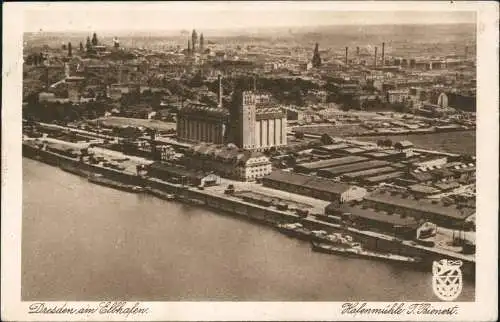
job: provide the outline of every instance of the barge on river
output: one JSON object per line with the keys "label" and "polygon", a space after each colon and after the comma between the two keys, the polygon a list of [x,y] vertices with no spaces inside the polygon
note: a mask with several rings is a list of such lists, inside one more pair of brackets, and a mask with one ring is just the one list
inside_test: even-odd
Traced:
{"label": "barge on river", "polygon": [[87,178],[93,174],[89,171],[84,170],[75,166],[71,164],[67,164],[63,163],[59,165],[60,169],[61,169],[66,172],[77,175],[83,177]]}
{"label": "barge on river", "polygon": [[124,191],[129,192],[135,193],[144,192],[144,188],[140,186],[125,184],[121,182],[107,178],[101,175],[91,175],[93,176],[89,176],[88,181],[96,184]]}
{"label": "barge on river", "polygon": [[316,252],[353,257],[379,260],[383,261],[399,263],[416,264],[420,263],[422,259],[417,258],[394,254],[388,253],[383,253],[371,251],[363,249],[359,243],[345,244],[340,243],[338,244],[330,244],[313,241],[311,240],[312,250]]}
{"label": "barge on river", "polygon": [[150,187],[146,187],[145,190],[154,196],[164,200],[169,200],[169,201],[174,200],[178,199],[177,198],[175,194],[167,193],[165,191],[158,189]]}

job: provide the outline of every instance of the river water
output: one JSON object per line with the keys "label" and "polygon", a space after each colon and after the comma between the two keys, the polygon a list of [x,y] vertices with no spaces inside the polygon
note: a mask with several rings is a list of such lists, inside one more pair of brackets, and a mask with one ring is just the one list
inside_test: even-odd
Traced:
{"label": "river water", "polygon": [[[84,179],[36,161],[23,158],[22,300],[85,300],[89,301],[110,300],[175,301],[183,300],[236,301],[438,301],[431,289],[431,273],[410,270],[384,263],[360,259],[354,259],[312,252],[308,243],[289,238],[271,229],[238,218],[197,207],[162,200],[146,195],[137,195],[91,184]],[[474,285],[466,282],[459,301],[474,301]]]}

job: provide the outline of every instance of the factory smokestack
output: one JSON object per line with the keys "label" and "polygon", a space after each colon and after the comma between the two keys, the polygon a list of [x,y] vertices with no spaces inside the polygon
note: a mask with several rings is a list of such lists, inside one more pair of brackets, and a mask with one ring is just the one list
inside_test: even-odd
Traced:
{"label": "factory smokestack", "polygon": [[70,68],[68,64],[66,63],[64,63],[65,76],[66,78],[70,77]]}
{"label": "factory smokestack", "polygon": [[221,75],[219,73],[218,78],[219,89],[218,94],[218,107],[222,107],[222,98],[223,94],[222,79]]}
{"label": "factory smokestack", "polygon": [[356,48],[356,55],[359,56],[359,52],[360,50],[358,45]]}
{"label": "factory smokestack", "polygon": [[468,57],[468,46],[465,46],[465,53],[464,54],[466,60]]}
{"label": "factory smokestack", "polygon": [[49,68],[47,64],[45,67],[44,76],[44,80],[46,88],[47,90],[49,87]]}
{"label": "factory smokestack", "polygon": [[385,42],[383,42],[382,45],[382,66],[385,66]]}
{"label": "factory smokestack", "polygon": [[345,47],[345,65],[349,64],[348,63],[348,47]]}
{"label": "factory smokestack", "polygon": [[378,47],[375,47],[374,63],[375,68],[377,65],[377,55]]}

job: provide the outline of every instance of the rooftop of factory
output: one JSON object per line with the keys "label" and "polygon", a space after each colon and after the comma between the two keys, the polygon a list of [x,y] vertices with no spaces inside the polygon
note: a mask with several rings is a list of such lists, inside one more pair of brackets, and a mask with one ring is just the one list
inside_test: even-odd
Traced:
{"label": "rooftop of factory", "polygon": [[340,144],[335,144],[325,145],[318,148],[317,149],[328,151],[333,151],[341,149],[347,148],[350,146],[344,143],[338,143]]}
{"label": "rooftop of factory", "polygon": [[375,168],[377,168],[385,166],[390,165],[390,162],[381,160],[369,160],[371,161],[361,162],[353,164],[342,165],[334,167],[319,170],[318,175],[329,177],[334,177],[346,173]]}
{"label": "rooftop of factory", "polygon": [[424,200],[418,200],[411,198],[406,198],[400,195],[399,195],[381,191],[367,196],[363,199],[370,201],[407,209],[441,215],[453,219],[458,219],[463,220],[475,213],[475,209],[466,207],[464,208],[453,205],[446,205],[442,203],[435,203]]}
{"label": "rooftop of factory", "polygon": [[314,170],[331,167],[338,165],[341,165],[354,163],[368,160],[368,158],[360,156],[347,156],[343,157],[325,160],[316,161],[308,163],[304,163],[296,166],[296,170]]}
{"label": "rooftop of factory", "polygon": [[311,176],[287,172],[280,170],[276,170],[269,175],[263,178],[264,181],[268,180],[292,185],[299,186],[320,191],[325,191],[327,192],[340,194],[344,192],[352,186],[348,184],[335,182],[327,179]]}
{"label": "rooftop of factory", "polygon": [[256,113],[257,115],[270,114],[279,114],[284,116],[285,114],[285,113],[281,108],[271,104],[267,104],[263,106],[260,106],[257,110],[256,108]]}
{"label": "rooftop of factory", "polygon": [[185,103],[185,104],[179,111],[179,113],[188,114],[196,114],[205,115],[205,114],[221,116],[229,116],[229,111],[226,109],[218,107],[211,107],[205,104],[197,102],[191,102],[192,101]]}
{"label": "rooftop of factory", "polygon": [[363,177],[367,177],[371,175],[377,175],[389,172],[393,172],[395,170],[394,167],[388,166],[387,167],[383,167],[379,168],[364,170],[353,172],[347,173],[343,175],[344,177],[352,179],[354,178]]}
{"label": "rooftop of factory", "polygon": [[225,162],[237,163],[246,162],[251,158],[255,158],[266,157],[263,153],[256,151],[243,150],[231,145],[220,145],[205,143],[200,143],[200,144],[192,146],[187,152],[192,155],[203,156],[201,155]]}
{"label": "rooftop of factory", "polygon": [[148,165],[147,169],[150,170],[148,171],[152,170],[164,172],[178,177],[183,177],[199,179],[204,177],[205,175],[204,174],[200,172],[196,173],[185,168],[173,164],[160,161],[158,161]]}
{"label": "rooftop of factory", "polygon": [[348,213],[356,217],[359,217],[370,220],[390,224],[394,226],[417,228],[418,222],[414,218],[409,216],[405,216],[395,213],[390,214],[384,211],[378,211],[374,209],[370,208],[364,208],[358,205],[350,205],[346,204],[339,207],[339,204],[334,203],[327,206],[325,210],[330,209],[343,213]]}
{"label": "rooftop of factory", "polygon": [[440,190],[430,186],[421,184],[415,184],[408,187],[411,192],[423,194],[436,194],[440,192]]}
{"label": "rooftop of factory", "polygon": [[392,172],[379,175],[370,177],[364,178],[365,181],[373,184],[383,182],[397,178],[403,175],[405,173],[401,171],[394,171],[396,172]]}

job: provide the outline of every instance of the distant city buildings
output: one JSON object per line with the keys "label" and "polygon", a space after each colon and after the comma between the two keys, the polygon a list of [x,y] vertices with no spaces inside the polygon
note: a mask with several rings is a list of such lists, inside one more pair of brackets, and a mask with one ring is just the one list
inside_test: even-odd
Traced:
{"label": "distant city buildings", "polygon": [[[147,106],[176,121],[179,140],[195,143],[202,142],[217,144],[234,143],[238,148],[261,151],[287,146],[287,119],[298,125],[317,123],[355,123],[368,130],[381,125],[354,119],[343,120],[329,110],[348,109],[377,111],[386,109],[433,118],[442,118],[454,115],[465,127],[474,122],[462,113],[476,110],[475,93],[476,83],[472,47],[466,46],[464,53],[422,54],[417,50],[397,53],[392,41],[375,46],[360,43],[336,48],[319,49],[319,43],[315,43],[312,58],[310,45],[290,47],[282,44],[272,45],[253,40],[246,43],[222,43],[217,40],[206,40],[204,34],[192,29],[183,33],[188,42],[186,50],[185,45],[170,43],[154,49],[141,47],[130,49],[121,48],[118,38],[101,38],[95,31],[81,43],[77,52],[68,41],[57,42],[58,53],[46,48],[41,52],[24,55],[26,64],[35,67],[39,74],[32,80],[40,88],[34,91],[42,102],[65,102],[78,104],[88,98],[107,97],[113,101],[113,110],[121,110],[123,115],[130,106]],[[262,92],[250,88],[248,79],[242,88],[236,88],[235,83],[256,75],[262,79]],[[389,124],[382,131],[419,130],[419,124]],[[213,84],[218,75],[224,76],[227,101],[223,104],[221,82],[217,91]],[[65,62],[72,68],[74,77],[63,68]],[[141,88],[159,89],[162,94],[147,90]],[[127,103],[132,98],[137,102]]]}
{"label": "distant city buildings", "polygon": [[189,56],[196,54],[205,54],[206,52],[205,43],[205,39],[203,33],[201,33],[198,37],[198,35],[197,31],[193,29],[191,35],[191,36],[188,40],[188,44],[185,53]]}

